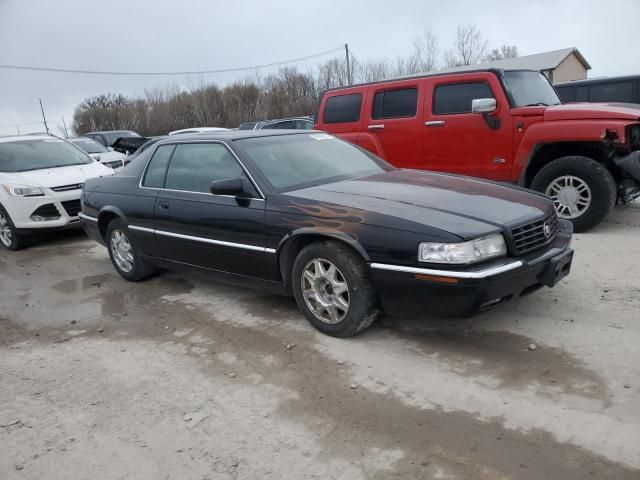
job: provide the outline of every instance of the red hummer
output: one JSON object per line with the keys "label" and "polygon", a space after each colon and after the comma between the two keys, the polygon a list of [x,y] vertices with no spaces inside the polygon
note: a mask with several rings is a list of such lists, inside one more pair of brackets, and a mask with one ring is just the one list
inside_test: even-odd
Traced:
{"label": "red hummer", "polygon": [[525,70],[488,70],[440,73],[332,89],[322,93],[315,128],[335,134],[372,152],[401,168],[436,170],[519,184],[545,193],[553,199],[559,217],[573,221],[575,231],[585,231],[600,223],[617,203],[623,204],[640,196],[640,104],[562,104],[552,86],[540,72]]}

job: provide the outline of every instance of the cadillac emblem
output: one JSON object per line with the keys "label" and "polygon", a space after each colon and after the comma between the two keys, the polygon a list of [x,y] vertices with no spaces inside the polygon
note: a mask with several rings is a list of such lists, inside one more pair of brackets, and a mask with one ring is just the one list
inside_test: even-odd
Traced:
{"label": "cadillac emblem", "polygon": [[549,224],[545,222],[543,228],[543,233],[545,237],[546,238],[548,239],[551,235],[551,229]]}

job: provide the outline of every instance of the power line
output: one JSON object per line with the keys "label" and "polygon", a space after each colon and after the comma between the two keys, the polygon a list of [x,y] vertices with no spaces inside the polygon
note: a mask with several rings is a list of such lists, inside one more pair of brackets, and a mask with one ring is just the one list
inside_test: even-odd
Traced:
{"label": "power line", "polygon": [[98,75],[127,76],[162,76],[185,75],[194,75],[220,73],[227,73],[252,70],[277,66],[303,61],[327,55],[344,49],[344,45],[340,47],[330,50],[298,58],[282,61],[265,64],[212,70],[165,72],[134,72],[102,71],[46,67],[6,64],[0,64],[0,69],[6,69],[36,71],[59,73],[68,73]]}

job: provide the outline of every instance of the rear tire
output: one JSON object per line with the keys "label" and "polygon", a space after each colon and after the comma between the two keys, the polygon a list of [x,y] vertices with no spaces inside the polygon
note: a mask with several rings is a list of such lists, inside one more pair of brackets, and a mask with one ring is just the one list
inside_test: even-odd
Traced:
{"label": "rear tire", "polygon": [[531,187],[550,196],[553,200],[559,217],[572,221],[575,232],[585,232],[596,226],[606,218],[615,204],[617,191],[615,182],[611,174],[603,165],[588,157],[580,156],[565,156],[557,159],[544,166],[536,175],[531,183]]}
{"label": "rear tire", "polygon": [[292,278],[293,292],[299,308],[314,327],[327,335],[344,338],[353,336],[370,326],[376,320],[380,313],[374,288],[366,263],[348,247],[339,242],[326,240],[309,244],[299,253],[293,265]]}
{"label": "rear tire", "polygon": [[106,240],[107,246],[112,263],[117,272],[124,278],[129,281],[139,281],[147,278],[153,275],[156,271],[155,267],[147,262],[142,257],[136,250],[134,244],[130,242],[130,234],[125,222],[119,218],[111,221],[108,226]]}
{"label": "rear tire", "polygon": [[2,205],[0,205],[0,245],[8,250],[15,251],[22,249],[26,244],[24,237],[18,234],[14,224],[9,215]]}

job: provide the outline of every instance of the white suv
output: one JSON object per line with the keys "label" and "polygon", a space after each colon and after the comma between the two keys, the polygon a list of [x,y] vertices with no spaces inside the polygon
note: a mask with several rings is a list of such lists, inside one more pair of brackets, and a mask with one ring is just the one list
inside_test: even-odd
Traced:
{"label": "white suv", "polygon": [[27,135],[0,138],[0,245],[10,250],[16,250],[22,247],[26,236],[49,229],[59,229],[74,224],[79,224],[78,214],[81,210],[80,200],[83,184],[89,178],[114,174],[112,170],[99,163],[78,148],[66,141],[59,138],[45,135]]}

